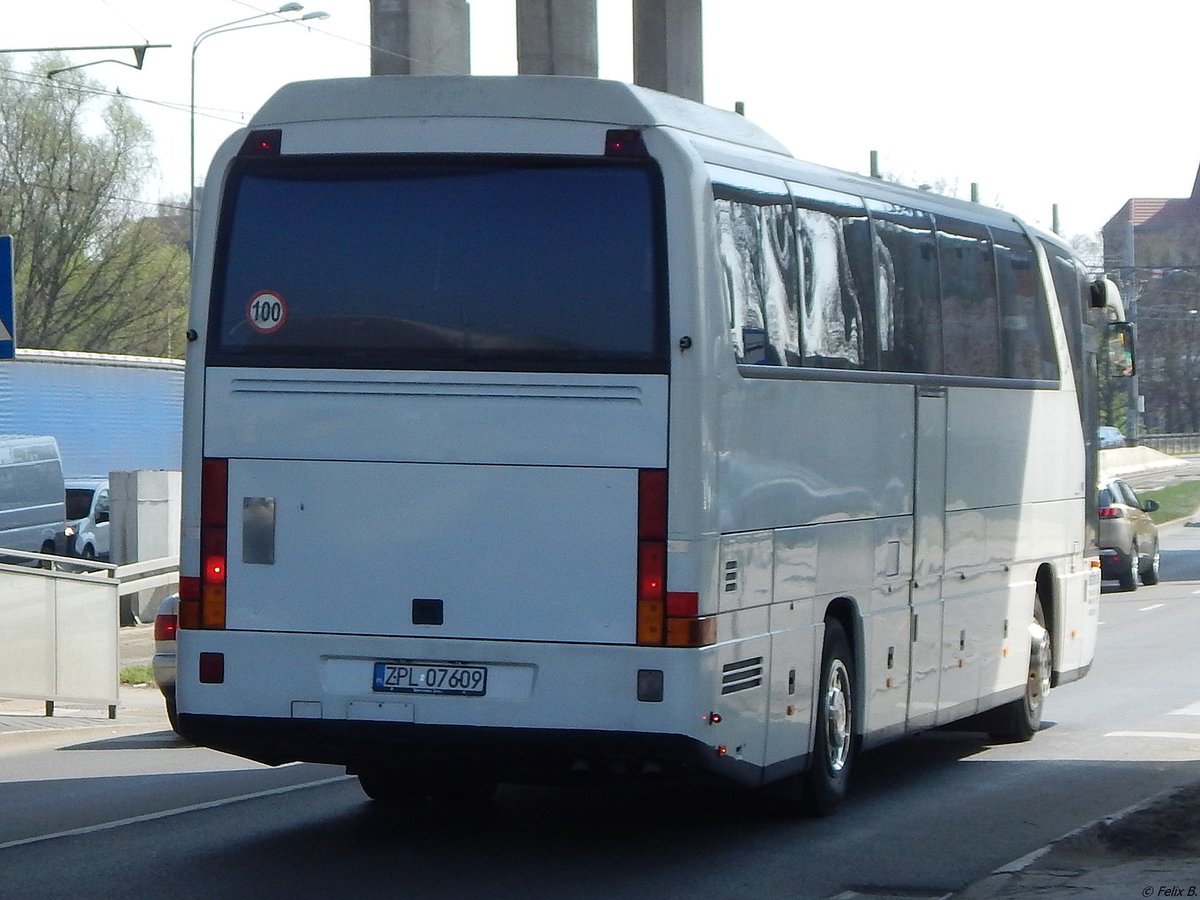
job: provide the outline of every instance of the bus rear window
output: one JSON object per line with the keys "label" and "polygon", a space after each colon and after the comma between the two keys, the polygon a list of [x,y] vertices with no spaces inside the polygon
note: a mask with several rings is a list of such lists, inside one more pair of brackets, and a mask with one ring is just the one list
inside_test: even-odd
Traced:
{"label": "bus rear window", "polygon": [[666,372],[665,267],[662,260],[661,178],[652,163],[605,160],[580,162],[448,158],[418,160],[375,157],[239,159],[227,186],[221,218],[213,286],[208,360],[210,365],[531,371]]}

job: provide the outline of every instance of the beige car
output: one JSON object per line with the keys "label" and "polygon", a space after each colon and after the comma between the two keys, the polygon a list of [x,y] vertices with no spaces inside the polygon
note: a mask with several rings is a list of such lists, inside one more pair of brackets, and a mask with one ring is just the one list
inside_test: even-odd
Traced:
{"label": "beige car", "polygon": [[1156,500],[1142,501],[1127,483],[1118,479],[1101,484],[1098,496],[1098,542],[1100,550],[1102,579],[1119,581],[1122,590],[1135,591],[1139,581],[1145,585],[1158,584],[1160,556],[1157,527],[1147,514],[1160,508]]}

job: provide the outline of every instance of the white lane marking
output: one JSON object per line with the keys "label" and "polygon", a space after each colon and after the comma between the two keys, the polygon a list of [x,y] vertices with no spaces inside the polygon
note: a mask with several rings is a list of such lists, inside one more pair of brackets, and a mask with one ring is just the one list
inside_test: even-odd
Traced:
{"label": "white lane marking", "polygon": [[0,851],[15,847],[28,845],[61,838],[80,836],[118,828],[133,824],[155,821],[187,813],[218,808],[254,799],[276,796],[300,790],[328,785],[349,779],[354,776],[343,775],[317,781],[288,786],[187,806],[59,832],[20,839],[0,844]]}
{"label": "white lane marking", "polygon": [[1172,715],[1200,716],[1200,702],[1198,702],[1173,711],[1167,714]]}
{"label": "white lane marking", "polygon": [[1146,612],[1154,610],[1166,605],[1163,603],[1159,603],[1157,604],[1153,604],[1149,606],[1141,608],[1137,611],[1142,612]]}
{"label": "white lane marking", "polygon": [[1200,741],[1200,733],[1176,732],[1142,731],[1116,731],[1105,734],[1104,737],[1131,737],[1164,739],[1195,740]]}

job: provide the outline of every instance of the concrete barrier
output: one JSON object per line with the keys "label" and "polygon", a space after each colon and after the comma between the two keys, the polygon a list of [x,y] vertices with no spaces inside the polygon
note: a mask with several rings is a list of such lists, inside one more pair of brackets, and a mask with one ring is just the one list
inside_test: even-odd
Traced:
{"label": "concrete barrier", "polygon": [[1103,449],[1099,451],[1099,471],[1102,478],[1120,477],[1128,474],[1186,466],[1188,462],[1144,446]]}

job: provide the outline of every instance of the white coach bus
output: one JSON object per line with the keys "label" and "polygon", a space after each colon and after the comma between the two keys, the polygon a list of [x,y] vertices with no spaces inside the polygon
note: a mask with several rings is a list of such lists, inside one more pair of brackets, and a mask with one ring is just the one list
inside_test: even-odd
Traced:
{"label": "white coach bus", "polygon": [[180,732],[196,742],[273,764],[302,760],[346,765],[373,799],[485,795],[499,782],[663,774],[714,775],[806,800],[819,813],[837,806],[859,748],[984,713],[993,734],[1027,740],[1038,728],[1047,689],[1088,672],[1097,638],[1099,578],[1088,530],[1096,326],[1123,316],[1110,284],[1090,285],[1068,247],[1001,212],[803,163],[742,117],[628,85],[577,78],[375,77],[287,85],[214,158],[198,223],[185,389],[183,538],[177,696]]}

